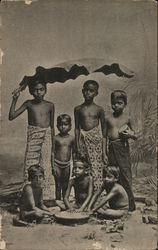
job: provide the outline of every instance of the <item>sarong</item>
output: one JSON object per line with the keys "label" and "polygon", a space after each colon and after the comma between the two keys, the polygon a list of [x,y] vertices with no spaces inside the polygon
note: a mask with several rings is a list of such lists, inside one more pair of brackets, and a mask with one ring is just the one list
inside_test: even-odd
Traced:
{"label": "sarong", "polygon": [[52,146],[51,133],[51,128],[42,128],[34,126],[28,126],[27,139],[27,143],[25,156],[24,169],[24,181],[27,182],[28,180],[28,168],[32,165],[34,165],[39,164],[44,170],[44,182],[43,195],[43,199],[46,200],[54,199],[55,195],[54,193],[55,189],[55,185],[54,180],[52,173],[51,160],[51,150]]}
{"label": "sarong", "polygon": [[127,193],[129,201],[129,210],[131,211],[135,210],[135,204],[134,197],[132,189],[132,177],[131,166],[130,155],[129,146],[127,142],[126,143],[122,140],[120,139],[119,139],[112,141],[113,140],[109,140],[109,149],[108,160],[110,165],[117,166],[119,167],[120,171],[119,183],[123,186]]}
{"label": "sarong", "polygon": [[102,157],[102,138],[98,127],[96,127],[88,131],[81,130],[80,133],[79,145],[81,154],[82,155],[86,158],[90,165],[92,177],[93,177],[94,187],[94,191],[99,190],[103,182],[103,167],[104,165]]}

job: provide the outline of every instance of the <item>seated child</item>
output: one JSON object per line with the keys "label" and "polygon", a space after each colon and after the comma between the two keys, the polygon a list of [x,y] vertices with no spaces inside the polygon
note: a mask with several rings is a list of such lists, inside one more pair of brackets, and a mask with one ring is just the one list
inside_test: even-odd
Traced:
{"label": "seated child", "polygon": [[74,159],[75,148],[74,137],[69,134],[69,132],[71,129],[71,118],[68,114],[63,114],[57,117],[57,127],[59,131],[59,135],[58,133],[54,138],[55,147],[54,148],[54,165],[52,169],[52,173],[53,173],[55,179],[56,191],[56,200],[61,200],[61,190],[62,192],[63,199],[64,197],[67,189],[70,176],[70,160],[72,155]]}
{"label": "seated child", "polygon": [[[66,209],[66,210],[80,212],[84,211],[88,204],[92,196],[93,190],[93,181],[92,176],[88,175],[86,172],[87,163],[80,161],[82,160],[77,160],[75,161],[74,162],[73,172],[73,176],[74,177],[70,178],[67,190],[64,198],[64,202]],[[72,187],[74,187],[75,195],[75,204],[73,204],[69,201],[69,197],[71,192]]]}
{"label": "seated child", "polygon": [[[97,199],[105,189],[107,193],[105,198],[103,198],[97,206],[92,209],[93,213],[97,211],[102,217],[107,218],[114,219],[122,217],[123,215],[127,213],[129,207],[128,204],[128,197],[126,192],[124,188],[119,184],[118,185],[119,173],[119,168],[114,166],[108,166],[105,174],[105,170],[104,169],[103,183],[102,187],[96,192],[94,194],[90,202],[88,209],[89,210],[92,208]],[[108,201],[109,207],[104,206]]]}
{"label": "seated child", "polygon": [[34,220],[38,219],[42,219],[45,215],[52,215],[51,210],[44,205],[43,200],[43,186],[44,176],[44,172],[43,168],[38,165],[32,165],[28,170],[28,178],[30,182],[25,185],[23,189],[22,194],[20,201],[20,219],[24,221],[31,222]]}

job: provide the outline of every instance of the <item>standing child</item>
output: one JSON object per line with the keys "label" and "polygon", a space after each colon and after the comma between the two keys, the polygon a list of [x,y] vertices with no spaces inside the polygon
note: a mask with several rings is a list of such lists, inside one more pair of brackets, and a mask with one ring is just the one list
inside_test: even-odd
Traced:
{"label": "standing child", "polygon": [[55,144],[54,155],[54,166],[52,170],[53,174],[55,178],[56,190],[56,200],[61,200],[61,190],[62,192],[63,199],[64,198],[67,188],[70,176],[70,163],[71,155],[75,153],[74,148],[75,148],[74,137],[72,136],[68,133],[71,129],[71,118],[68,114],[63,114],[57,117],[57,127],[60,133],[59,134],[55,136],[54,140]]}
{"label": "standing child", "polygon": [[[110,166],[106,169],[106,173],[104,170],[104,181],[101,188],[94,194],[90,202],[88,210],[89,209],[91,209],[95,203],[97,199],[105,189],[107,193],[105,198],[104,197],[96,207],[92,209],[93,213],[97,211],[100,214],[106,219],[109,218],[114,219],[122,217],[123,215],[127,213],[128,209],[128,197],[126,192],[123,187],[119,184],[118,185],[119,173],[119,168],[114,166]],[[109,205],[109,206],[104,207],[107,203],[108,201]]]}
{"label": "standing child", "polygon": [[[99,189],[102,183],[103,169],[103,164],[107,162],[105,153],[104,155],[105,149],[105,137],[106,135],[104,117],[104,112],[103,108],[95,104],[93,100],[98,94],[99,84],[93,80],[89,80],[84,83],[82,91],[84,99],[84,103],[74,108],[75,124],[75,132],[77,152],[83,157],[86,157],[90,164],[93,178],[94,182],[94,190]],[[99,122],[101,123],[102,135],[100,135],[99,128]]]}
{"label": "standing child", "polygon": [[123,186],[126,191],[128,195],[129,203],[129,208],[130,212],[135,210],[135,205],[134,196],[132,190],[132,177],[130,157],[128,139],[136,139],[136,137],[132,128],[132,124],[131,119],[127,113],[124,110],[127,104],[127,96],[125,92],[121,90],[115,90],[111,95],[111,102],[112,108],[114,112],[108,115],[106,118],[107,136],[109,140],[108,153],[108,160],[110,165],[114,165],[119,166],[120,172],[120,176],[119,180],[121,185]]}
{"label": "standing child", "polygon": [[[90,176],[87,172],[86,174],[87,163],[84,162],[80,160],[76,160],[75,162],[74,160],[73,174],[74,176],[70,179],[66,193],[64,198],[65,208],[71,211],[76,210],[76,212],[81,212],[85,210],[89,203],[93,193],[93,181],[92,176]],[[72,187],[74,187],[75,195],[75,204],[71,204],[69,200],[69,198],[71,191]]]}
{"label": "standing child", "polygon": [[27,140],[27,144],[25,156],[24,171],[24,180],[27,181],[28,179],[28,169],[31,165],[35,165],[39,164],[43,167],[45,172],[44,187],[44,199],[52,199],[53,197],[54,182],[51,169],[51,159],[53,163],[53,151],[52,144],[53,146],[54,128],[54,104],[43,99],[46,93],[46,84],[37,80],[36,80],[29,85],[29,90],[30,94],[34,97],[32,100],[28,100],[23,103],[16,111],[15,109],[16,105],[20,92],[16,91],[14,92],[9,114],[9,120],[13,120],[21,114],[27,109],[28,115],[28,125]]}

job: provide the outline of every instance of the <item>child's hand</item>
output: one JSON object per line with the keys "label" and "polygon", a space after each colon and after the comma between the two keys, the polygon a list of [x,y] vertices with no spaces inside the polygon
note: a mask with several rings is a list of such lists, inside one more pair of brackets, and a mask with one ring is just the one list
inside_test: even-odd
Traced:
{"label": "child's hand", "polygon": [[75,209],[72,207],[67,210],[67,211],[71,213],[75,212]]}
{"label": "child's hand", "polygon": [[12,93],[13,99],[17,99],[19,97],[20,93],[20,88],[15,89]]}
{"label": "child's hand", "polygon": [[133,137],[134,133],[133,129],[132,131],[127,125],[126,129],[119,132],[120,135],[123,136],[124,139],[128,139],[132,137]]}
{"label": "child's hand", "polygon": [[89,215],[93,214],[92,210],[91,209],[87,209],[87,211],[86,211]]}
{"label": "child's hand", "polygon": [[93,209],[91,211],[92,214],[96,213],[96,211],[97,210]]}
{"label": "child's hand", "polygon": [[121,132],[120,135],[125,139],[129,139],[130,137],[130,136],[128,132],[124,131],[125,132]]}
{"label": "child's hand", "polygon": [[76,209],[75,212],[78,213],[83,212],[83,209],[79,208],[80,209]]}

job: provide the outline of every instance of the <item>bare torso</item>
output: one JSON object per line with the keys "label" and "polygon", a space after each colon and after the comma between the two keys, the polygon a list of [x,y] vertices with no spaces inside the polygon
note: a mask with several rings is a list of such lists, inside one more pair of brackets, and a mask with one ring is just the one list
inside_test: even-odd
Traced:
{"label": "bare torso", "polygon": [[67,136],[62,136],[59,134],[55,136],[55,150],[54,155],[55,153],[55,159],[59,160],[60,161],[65,162],[69,161],[71,157],[71,153],[74,146],[74,137],[68,134]]}
{"label": "bare torso", "polygon": [[86,131],[88,131],[99,125],[99,121],[101,117],[101,113],[103,112],[103,109],[99,106],[94,103],[90,104],[91,105],[86,105],[84,102],[82,105],[78,106],[75,108],[76,112],[75,112],[78,119],[77,120],[79,124],[78,124],[80,128]]}
{"label": "bare torso", "polygon": [[83,203],[86,199],[88,195],[89,184],[90,178],[89,176],[84,176],[81,178],[82,177],[78,178],[75,178],[74,181],[74,187],[75,193],[76,203],[80,205],[84,204]]}
{"label": "bare torso", "polygon": [[120,116],[116,117],[115,117],[113,113],[109,114],[106,118],[107,126],[107,137],[108,135],[109,139],[114,140],[120,138],[119,131],[122,126],[126,124],[128,125],[129,123],[129,117],[126,113],[122,113]]}
{"label": "bare torso", "polygon": [[28,124],[34,126],[38,126],[42,128],[46,128],[50,126],[51,126],[52,118],[52,114],[53,116],[55,115],[51,113],[54,113],[54,105],[50,102],[43,100],[42,101],[38,103],[33,100],[29,100],[27,104],[28,118]]}
{"label": "bare torso", "polygon": [[32,192],[34,200],[31,202],[36,204],[34,205],[37,207],[41,206],[40,205],[40,203],[42,199],[42,190],[40,189],[32,189],[32,186],[30,184],[26,184],[26,186],[24,187],[20,201],[20,210],[23,211],[28,211],[32,210],[32,205],[29,200],[28,202],[28,197]]}
{"label": "bare torso", "polygon": [[[120,184],[116,183],[115,182],[113,189],[114,187],[116,191],[117,189],[116,195],[109,200],[109,205],[111,209],[118,209],[126,207],[128,207],[128,198],[127,194],[125,190]],[[108,194],[108,191],[107,192]]]}

